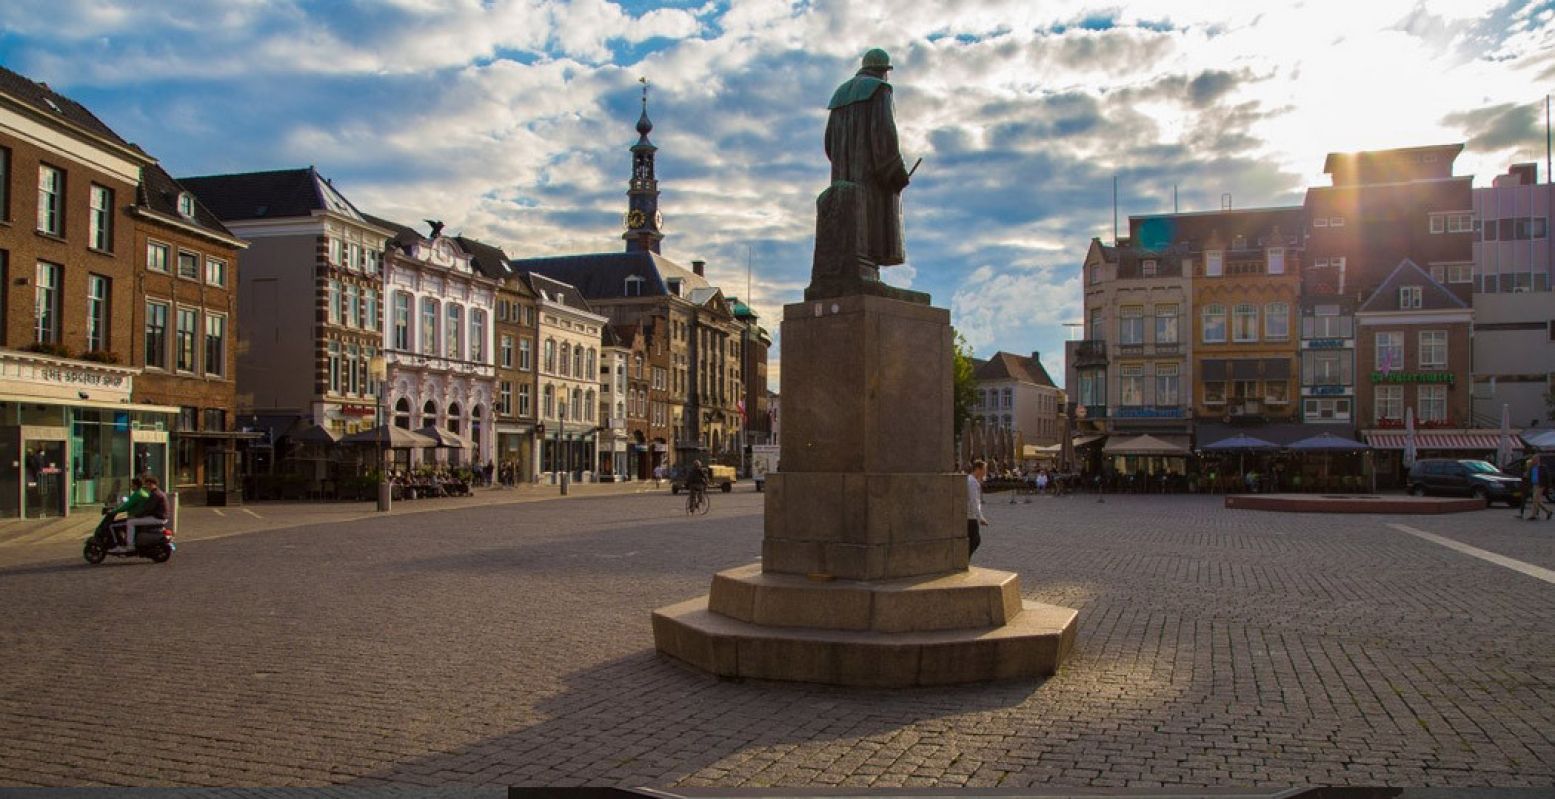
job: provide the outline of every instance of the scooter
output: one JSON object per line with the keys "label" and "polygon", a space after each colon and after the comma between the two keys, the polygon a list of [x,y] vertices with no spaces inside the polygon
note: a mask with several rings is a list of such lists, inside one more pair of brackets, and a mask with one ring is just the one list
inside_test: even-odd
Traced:
{"label": "scooter", "polygon": [[104,506],[102,520],[84,545],[83,557],[90,565],[99,565],[109,554],[119,557],[145,557],[158,564],[168,561],[177,547],[173,544],[174,531],[165,525],[158,527],[143,526],[137,529],[134,551],[118,552],[110,551],[118,546],[117,535],[110,529],[114,518],[112,506]]}

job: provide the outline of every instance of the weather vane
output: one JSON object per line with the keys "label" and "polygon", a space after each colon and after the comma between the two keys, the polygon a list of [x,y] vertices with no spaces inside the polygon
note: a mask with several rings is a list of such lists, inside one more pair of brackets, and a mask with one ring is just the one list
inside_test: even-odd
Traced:
{"label": "weather vane", "polygon": [[643,85],[642,92],[642,101],[645,110],[646,106],[648,94],[648,88],[649,82],[646,76],[641,76],[638,81]]}

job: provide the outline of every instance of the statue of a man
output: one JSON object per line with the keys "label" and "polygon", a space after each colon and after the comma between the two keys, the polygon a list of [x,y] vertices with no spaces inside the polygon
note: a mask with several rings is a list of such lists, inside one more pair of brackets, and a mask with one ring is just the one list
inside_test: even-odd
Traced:
{"label": "statue of a man", "polygon": [[855,183],[863,190],[864,218],[858,221],[864,229],[864,251],[858,254],[878,266],[896,265],[905,262],[900,195],[909,182],[909,175],[899,148],[891,86],[886,80],[887,72],[892,69],[887,52],[877,48],[869,50],[862,58],[862,67],[855,76],[836,90],[829,104],[830,114],[825,137],[825,149],[832,166],[831,180]]}

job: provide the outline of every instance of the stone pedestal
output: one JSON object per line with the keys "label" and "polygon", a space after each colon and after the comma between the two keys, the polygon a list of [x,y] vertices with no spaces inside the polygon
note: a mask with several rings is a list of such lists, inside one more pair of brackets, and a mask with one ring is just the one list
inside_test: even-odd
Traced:
{"label": "stone pedestal", "polygon": [[872,686],[928,685],[1051,675],[1073,645],[1076,611],[1021,600],[1016,574],[967,566],[966,478],[952,469],[952,341],[947,310],[869,293],[817,299],[787,306],[783,323],[784,401],[780,470],[767,476],[762,563],[715,574],[711,594],[660,609],[652,615],[656,645],[663,653],[719,675]]}

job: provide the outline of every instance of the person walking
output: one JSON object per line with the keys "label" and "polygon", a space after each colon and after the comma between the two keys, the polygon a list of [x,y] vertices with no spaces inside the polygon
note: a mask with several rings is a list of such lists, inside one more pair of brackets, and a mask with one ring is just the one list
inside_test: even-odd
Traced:
{"label": "person walking", "polygon": [[1537,455],[1531,458],[1526,472],[1529,480],[1529,488],[1528,492],[1532,497],[1530,514],[1527,520],[1532,521],[1538,520],[1542,510],[1546,519],[1555,514],[1544,501],[1544,493],[1547,480],[1546,471]]}
{"label": "person walking", "polygon": [[980,527],[988,524],[982,510],[982,482],[986,479],[988,471],[987,463],[981,459],[975,459],[972,464],[972,468],[967,477],[967,525],[969,545],[969,556],[975,552],[981,542]]}

